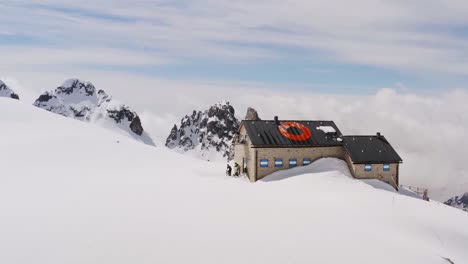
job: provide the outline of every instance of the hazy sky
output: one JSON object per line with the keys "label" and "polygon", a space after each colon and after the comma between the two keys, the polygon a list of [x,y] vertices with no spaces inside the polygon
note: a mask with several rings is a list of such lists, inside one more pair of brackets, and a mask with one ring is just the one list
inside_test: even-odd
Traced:
{"label": "hazy sky", "polygon": [[241,0],[151,0],[78,1],[56,0],[27,1],[21,0],[1,0],[0,5],[0,74],[22,78],[31,72],[51,72],[80,77],[84,71],[99,72],[116,72],[160,79],[211,82],[242,82],[286,85],[291,88],[342,93],[370,93],[381,87],[402,87],[413,90],[433,90],[467,88],[468,75],[468,2],[463,0],[436,1],[432,0],[387,0],[325,1],[273,0],[263,1]]}

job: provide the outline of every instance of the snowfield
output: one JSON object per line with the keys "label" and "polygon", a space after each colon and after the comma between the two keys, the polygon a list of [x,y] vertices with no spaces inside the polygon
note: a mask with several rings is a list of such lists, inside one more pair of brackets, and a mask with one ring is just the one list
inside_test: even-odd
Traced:
{"label": "snowfield", "polygon": [[427,202],[374,187],[368,183],[351,178],[344,163],[334,159],[322,159],[311,165],[277,173],[255,184],[249,184],[245,178],[233,178],[224,176],[225,163],[210,163],[181,155],[163,147],[154,147],[142,144],[127,136],[93,125],[50,113],[15,100],[0,97],[0,150],[1,171],[0,176],[0,263],[62,264],[75,263],[117,264],[122,263],[314,263],[401,263],[447,264],[449,259],[457,264],[468,263],[468,213],[435,202]]}

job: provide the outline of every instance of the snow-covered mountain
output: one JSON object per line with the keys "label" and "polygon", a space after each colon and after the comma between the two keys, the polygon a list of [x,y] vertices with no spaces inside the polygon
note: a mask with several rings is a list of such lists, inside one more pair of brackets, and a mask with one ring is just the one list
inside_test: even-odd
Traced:
{"label": "snow-covered mountain", "polygon": [[17,94],[2,81],[0,79],[0,97],[6,97],[15,99],[19,99],[19,98],[18,94]]}
{"label": "snow-covered mountain", "polygon": [[233,156],[233,150],[231,141],[239,127],[239,122],[235,116],[235,109],[231,106],[229,102],[223,101],[212,106],[208,110],[202,111],[195,111],[190,115],[183,117],[179,123],[174,125],[166,141],[166,146],[171,149],[174,149],[180,152],[189,152],[206,160],[218,159],[220,157],[230,160]]}
{"label": "snow-covered mountain", "polygon": [[459,196],[456,196],[446,201],[445,204],[462,210],[468,212],[468,192],[464,194]]}
{"label": "snow-covered mountain", "polygon": [[426,201],[375,188],[350,176],[345,162],[333,159],[321,159],[308,166],[277,172],[270,179],[250,184],[245,178],[224,177],[225,163],[205,162],[178,154],[166,148],[152,148],[126,138],[113,131],[61,116],[51,114],[17,100],[0,98],[0,112],[10,114],[0,116],[0,160],[3,164],[0,175],[0,263],[49,264],[77,263],[98,264],[157,263],[262,263],[277,264],[292,263],[401,264],[428,263],[433,264],[468,263],[468,214],[435,201]]}
{"label": "snow-covered mountain", "polygon": [[46,91],[34,102],[34,106],[38,107],[57,114],[83,121],[94,122],[100,123],[108,127],[117,127],[126,132],[135,138],[142,141],[147,144],[154,145],[150,137],[145,133],[139,115],[129,107],[115,100],[103,90],[97,90],[91,82],[84,81],[77,79],[69,79],[53,91]]}

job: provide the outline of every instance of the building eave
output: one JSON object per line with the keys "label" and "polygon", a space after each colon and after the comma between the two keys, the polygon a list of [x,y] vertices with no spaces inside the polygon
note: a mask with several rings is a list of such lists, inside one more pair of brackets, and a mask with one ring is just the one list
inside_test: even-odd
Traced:
{"label": "building eave", "polygon": [[352,163],[357,165],[368,164],[400,164],[404,162],[402,161],[384,161],[380,160],[382,161],[362,161],[356,162],[352,161]]}
{"label": "building eave", "polygon": [[252,148],[314,148],[333,147],[342,147],[342,145],[340,144],[335,144],[333,145],[302,145],[304,146],[296,145],[251,145]]}

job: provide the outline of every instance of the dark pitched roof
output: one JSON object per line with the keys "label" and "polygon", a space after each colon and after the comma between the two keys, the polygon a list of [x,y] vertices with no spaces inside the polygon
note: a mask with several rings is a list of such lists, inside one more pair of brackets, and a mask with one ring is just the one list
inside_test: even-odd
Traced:
{"label": "dark pitched roof", "polygon": [[[278,127],[274,120],[263,120],[257,121],[243,120],[242,124],[245,128],[251,141],[254,146],[269,147],[301,147],[324,146],[341,146],[341,142],[337,141],[337,137],[343,136],[340,131],[333,121],[301,121],[281,120],[278,122],[296,122],[306,126],[310,130],[312,135],[309,139],[300,141],[292,140],[284,136],[279,132]],[[332,126],[336,132],[335,134],[328,134],[316,128],[320,126]],[[301,133],[295,128],[290,128],[292,133]]]}
{"label": "dark pitched roof", "polygon": [[385,138],[386,137],[377,135],[375,136],[343,136],[343,146],[350,156],[353,162],[359,164],[370,163],[368,164],[377,163],[398,163],[402,162],[402,159]]}

